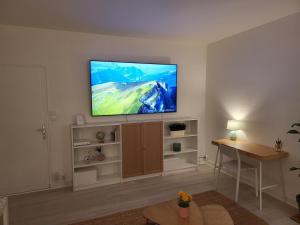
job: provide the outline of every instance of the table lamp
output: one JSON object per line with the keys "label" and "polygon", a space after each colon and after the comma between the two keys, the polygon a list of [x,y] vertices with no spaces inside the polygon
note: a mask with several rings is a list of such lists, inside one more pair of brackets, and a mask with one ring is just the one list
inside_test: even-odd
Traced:
{"label": "table lamp", "polygon": [[228,130],[232,131],[230,133],[230,140],[235,141],[237,138],[236,131],[240,130],[241,128],[241,122],[237,120],[228,120],[227,123],[227,130]]}

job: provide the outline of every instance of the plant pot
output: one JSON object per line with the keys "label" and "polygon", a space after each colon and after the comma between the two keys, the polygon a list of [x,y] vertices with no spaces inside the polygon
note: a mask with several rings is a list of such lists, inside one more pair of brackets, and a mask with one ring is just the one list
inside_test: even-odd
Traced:
{"label": "plant pot", "polygon": [[185,135],[185,130],[179,130],[177,131],[170,131],[170,136],[174,137],[183,136]]}
{"label": "plant pot", "polygon": [[189,207],[184,207],[186,208],[180,207],[179,208],[179,215],[181,218],[185,218],[184,219],[189,217]]}
{"label": "plant pot", "polygon": [[296,200],[298,205],[299,215],[300,213],[300,194],[297,194],[296,196]]}

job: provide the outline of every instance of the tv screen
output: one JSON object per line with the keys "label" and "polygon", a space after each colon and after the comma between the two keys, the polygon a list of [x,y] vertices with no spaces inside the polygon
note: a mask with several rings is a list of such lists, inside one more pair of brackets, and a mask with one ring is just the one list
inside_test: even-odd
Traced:
{"label": "tv screen", "polygon": [[157,64],[135,63],[98,61],[92,60],[90,63],[90,76],[91,94],[92,116],[126,115],[133,114],[146,114],[157,113],[176,112],[177,96],[177,65],[171,64]]}

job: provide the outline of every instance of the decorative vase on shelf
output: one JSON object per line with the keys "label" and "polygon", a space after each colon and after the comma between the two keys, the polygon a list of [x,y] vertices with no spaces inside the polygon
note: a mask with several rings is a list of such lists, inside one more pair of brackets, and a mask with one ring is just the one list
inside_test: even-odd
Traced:
{"label": "decorative vase on shelf", "polygon": [[190,203],[192,200],[192,196],[185,192],[181,191],[179,192],[178,193],[178,199],[179,213],[179,217],[183,218],[184,219],[189,217],[189,211]]}
{"label": "decorative vase on shelf", "polygon": [[181,143],[174,143],[173,142],[172,147],[173,152],[181,152]]}

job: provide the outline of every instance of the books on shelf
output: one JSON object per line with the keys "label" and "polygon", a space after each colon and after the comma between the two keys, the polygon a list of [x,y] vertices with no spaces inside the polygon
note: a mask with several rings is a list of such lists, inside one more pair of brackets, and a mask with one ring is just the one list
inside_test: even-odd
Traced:
{"label": "books on shelf", "polygon": [[91,143],[91,141],[87,139],[78,139],[73,141],[75,142],[73,143],[74,147],[83,146],[92,144]]}

